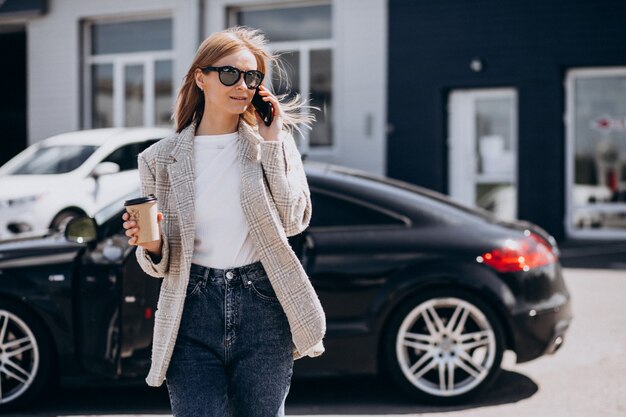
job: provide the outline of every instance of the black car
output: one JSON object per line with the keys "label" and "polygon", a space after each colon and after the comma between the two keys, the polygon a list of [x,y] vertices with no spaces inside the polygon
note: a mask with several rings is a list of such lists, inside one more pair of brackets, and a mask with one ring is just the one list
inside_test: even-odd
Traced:
{"label": "black car", "polygon": [[[318,358],[304,358],[295,362],[295,376],[387,373],[404,391],[418,399],[443,402],[462,401],[486,388],[497,376],[504,350],[514,350],[520,363],[558,350],[571,320],[570,297],[563,281],[555,240],[541,228],[526,222],[501,222],[487,212],[455,204],[448,197],[413,185],[330,165],[306,163],[314,211],[309,229],[290,240],[311,278],[327,315],[326,353]],[[123,232],[121,217],[123,210],[122,199],[91,218],[74,218],[63,233],[0,242],[0,407],[27,403],[53,384],[143,381],[149,368],[153,321],[161,280],[150,277],[141,270]]]}

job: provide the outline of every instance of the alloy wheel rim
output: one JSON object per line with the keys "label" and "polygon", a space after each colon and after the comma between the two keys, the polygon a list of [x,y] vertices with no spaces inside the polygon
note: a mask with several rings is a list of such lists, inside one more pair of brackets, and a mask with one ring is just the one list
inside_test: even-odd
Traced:
{"label": "alloy wheel rim", "polygon": [[398,331],[396,341],[396,356],[403,374],[409,382],[422,391],[437,397],[451,397],[461,395],[474,389],[486,378],[493,366],[496,354],[496,343],[495,334],[491,325],[480,309],[465,300],[454,297],[429,299],[415,307],[404,319]]}
{"label": "alloy wheel rim", "polygon": [[38,346],[33,333],[26,323],[17,316],[6,310],[0,310],[0,404],[8,403],[20,396],[32,385],[39,368],[40,356]]}

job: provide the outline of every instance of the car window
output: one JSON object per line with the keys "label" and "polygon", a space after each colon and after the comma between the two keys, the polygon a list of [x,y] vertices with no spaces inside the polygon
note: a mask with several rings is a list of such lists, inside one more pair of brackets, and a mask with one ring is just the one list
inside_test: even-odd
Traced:
{"label": "car window", "polygon": [[349,168],[333,166],[333,170],[340,174],[346,175],[396,187],[396,188],[404,190],[416,195],[424,197],[432,201],[435,201],[444,205],[469,214],[478,216],[487,221],[491,222],[496,221],[493,213],[480,207],[469,206],[456,202],[447,196],[433,190],[421,187],[414,184],[391,178],[379,176],[357,170],[353,170]]}
{"label": "car window", "polygon": [[315,191],[311,191],[311,195],[313,214],[310,223],[310,227],[332,227],[353,226],[376,225],[405,225],[403,221],[377,210],[355,202]]}
{"label": "car window", "polygon": [[121,147],[117,149],[107,156],[102,162],[114,162],[120,166],[120,171],[126,171],[136,169],[138,168],[137,163],[137,144],[129,144]]}
{"label": "car window", "polygon": [[84,163],[93,153],[96,149],[96,146],[82,145],[61,145],[57,146],[46,146],[38,149],[20,164],[14,167],[9,173],[11,175],[36,175],[59,174],[66,173],[74,170]]}
{"label": "car window", "polygon": [[158,141],[160,139],[152,139],[138,144],[137,154],[141,153],[142,152],[150,146]]}
{"label": "car window", "polygon": [[114,151],[102,161],[105,162],[114,162],[120,166],[120,171],[124,171],[138,169],[137,159],[137,155],[159,140],[155,139],[139,143],[135,143],[123,146]]}

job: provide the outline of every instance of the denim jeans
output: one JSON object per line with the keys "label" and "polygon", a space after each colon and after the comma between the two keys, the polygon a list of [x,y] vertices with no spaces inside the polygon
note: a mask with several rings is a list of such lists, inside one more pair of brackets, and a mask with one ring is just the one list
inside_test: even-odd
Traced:
{"label": "denim jeans", "polygon": [[166,383],[174,417],[232,416],[237,417],[265,417],[284,416],[285,400],[289,390],[293,368],[292,337],[288,321],[261,263],[257,262],[242,267],[227,269],[215,269],[192,264],[183,313],[173,353],[166,374]]}

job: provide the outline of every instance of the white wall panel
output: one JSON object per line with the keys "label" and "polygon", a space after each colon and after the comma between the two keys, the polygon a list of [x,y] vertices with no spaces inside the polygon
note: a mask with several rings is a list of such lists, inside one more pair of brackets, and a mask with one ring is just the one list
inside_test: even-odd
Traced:
{"label": "white wall panel", "polygon": [[334,97],[337,111],[336,116],[335,136],[338,144],[337,154],[330,161],[379,174],[386,173],[386,131],[387,117],[386,113],[387,69],[387,2],[383,0],[341,0],[334,2],[334,22],[335,38],[337,46],[334,65],[335,84]]}

